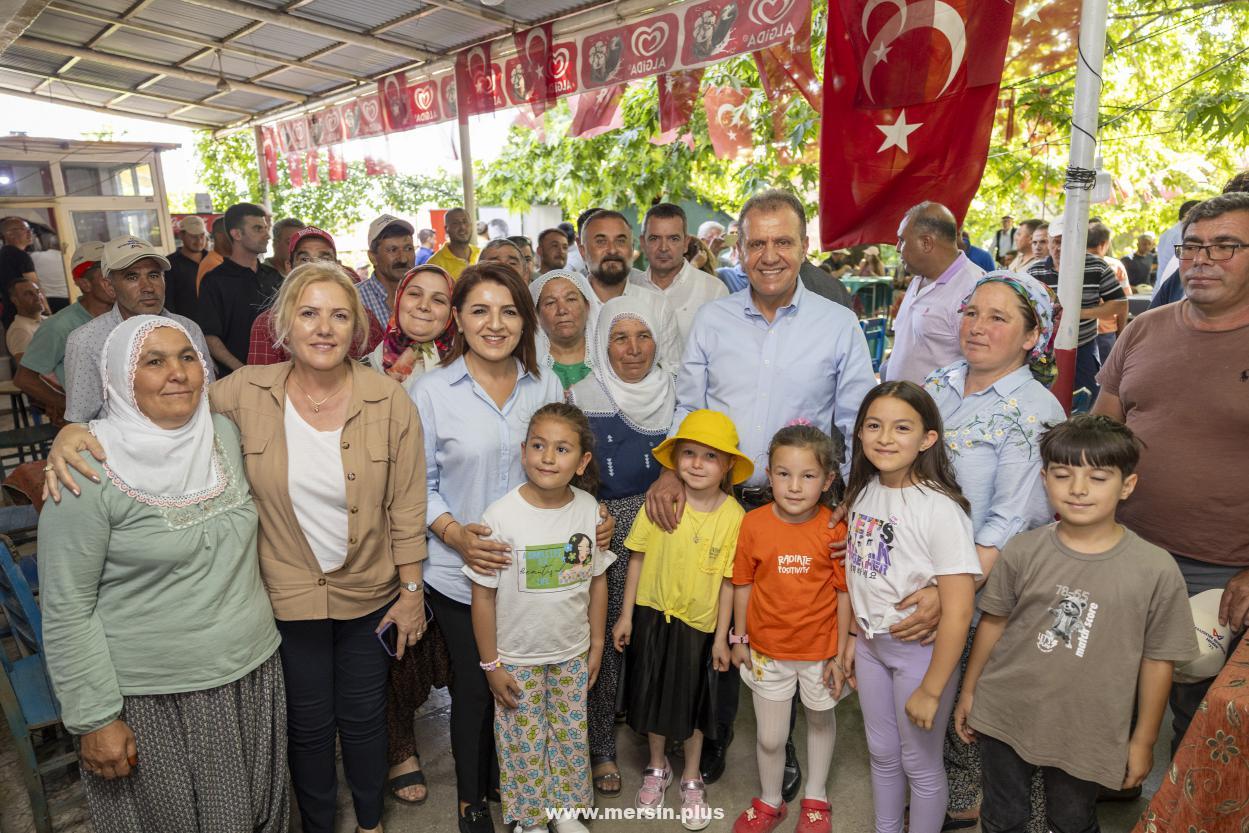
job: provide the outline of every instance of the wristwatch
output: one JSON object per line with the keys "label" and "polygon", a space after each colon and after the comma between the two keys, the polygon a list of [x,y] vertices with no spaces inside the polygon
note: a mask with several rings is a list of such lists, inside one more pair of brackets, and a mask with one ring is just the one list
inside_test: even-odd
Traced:
{"label": "wristwatch", "polygon": [[747,634],[737,635],[732,631],[730,631],[728,637],[729,644],[749,644],[749,638]]}
{"label": "wristwatch", "polygon": [[411,593],[416,593],[421,591],[425,588],[422,582],[409,581],[405,583],[401,581],[400,588]]}

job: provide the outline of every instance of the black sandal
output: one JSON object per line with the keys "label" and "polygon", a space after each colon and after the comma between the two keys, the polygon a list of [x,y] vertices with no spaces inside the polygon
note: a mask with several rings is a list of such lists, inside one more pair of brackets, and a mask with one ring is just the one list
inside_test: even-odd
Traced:
{"label": "black sandal", "polygon": [[[393,798],[405,804],[416,806],[423,804],[427,800],[429,792],[425,776],[422,770],[402,774],[391,779],[387,783],[387,787]],[[417,800],[405,799],[397,792],[405,787],[418,786],[426,786],[425,796]]]}
{"label": "black sandal", "polygon": [[949,831],[974,828],[979,822],[979,817],[969,818],[956,818],[947,814],[944,819],[941,831]]}
{"label": "black sandal", "polygon": [[[592,775],[592,782],[596,793],[606,798],[618,798],[622,791],[622,778],[618,766],[615,772],[607,772],[597,775]],[[597,762],[592,762],[592,767],[610,763],[614,765],[616,761],[608,759]],[[610,789],[613,785],[615,789]]]}

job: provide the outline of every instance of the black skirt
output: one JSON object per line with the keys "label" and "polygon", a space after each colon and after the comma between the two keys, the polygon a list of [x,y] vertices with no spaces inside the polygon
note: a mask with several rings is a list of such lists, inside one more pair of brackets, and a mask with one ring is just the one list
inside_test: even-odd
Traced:
{"label": "black skirt", "polygon": [[625,680],[627,724],[636,732],[657,734],[669,739],[683,741],[699,729],[708,740],[716,740],[716,686],[711,651],[714,635],[697,630],[676,618],[666,622],[663,613],[639,604],[634,608],[632,637],[626,653]]}

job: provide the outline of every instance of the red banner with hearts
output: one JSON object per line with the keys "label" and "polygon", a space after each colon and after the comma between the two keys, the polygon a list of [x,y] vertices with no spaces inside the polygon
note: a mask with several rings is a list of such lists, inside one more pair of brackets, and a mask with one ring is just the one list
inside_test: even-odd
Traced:
{"label": "red banner with hearts", "polygon": [[[346,140],[406,130],[427,124],[492,112],[511,106],[528,105],[537,116],[555,99],[610,87],[635,79],[696,69],[734,56],[767,50],[777,64],[764,70],[777,77],[783,74],[810,100],[814,100],[816,80],[802,33],[810,28],[811,0],[686,0],[621,27],[615,23],[556,42],[552,23],[513,33],[510,44],[502,39],[459,52],[453,69],[415,77],[400,72],[380,80],[376,92],[315,113],[278,123],[277,145],[281,153],[300,152]],[[515,53],[503,61],[491,55],[510,45]],[[882,9],[897,7],[903,0],[877,0]],[[329,109],[337,110],[338,121],[335,125]]]}
{"label": "red banner with hearts", "polygon": [[680,23],[676,15],[664,13],[626,27],[586,36],[582,41],[580,52],[581,62],[581,85],[583,89],[592,89],[668,72],[675,67],[679,49]]}

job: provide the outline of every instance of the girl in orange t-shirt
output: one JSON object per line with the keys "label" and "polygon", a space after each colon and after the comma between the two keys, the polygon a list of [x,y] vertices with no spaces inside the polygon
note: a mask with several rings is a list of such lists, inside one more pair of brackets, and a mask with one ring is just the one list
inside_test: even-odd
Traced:
{"label": "girl in orange t-shirt", "polygon": [[840,493],[834,442],[827,434],[808,424],[792,424],[780,430],[770,443],[768,474],[774,502],[748,513],[742,523],[734,566],[734,622],[746,624],[746,633],[730,635],[733,660],[752,693],[757,723],[757,758],[762,793],[734,823],[734,833],[768,833],[788,814],[781,796],[786,742],[794,693],[799,690],[807,714],[808,776],[796,833],[829,833],[831,827],[826,788],[836,733],[833,709],[847,681],[837,657],[844,651],[851,620],[844,565],[830,554],[829,543],[847,536],[844,521],[830,528],[831,510]]}

